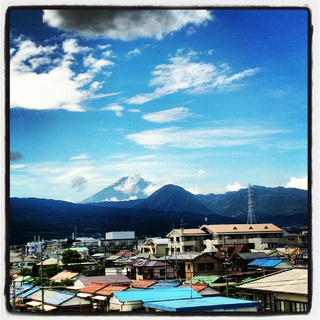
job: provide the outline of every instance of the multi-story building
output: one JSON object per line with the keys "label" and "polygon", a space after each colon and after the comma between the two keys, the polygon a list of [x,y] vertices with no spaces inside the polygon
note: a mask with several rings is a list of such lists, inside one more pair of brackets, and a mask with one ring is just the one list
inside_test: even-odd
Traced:
{"label": "multi-story building", "polygon": [[285,231],[271,223],[266,223],[264,224],[232,224],[210,225],[203,225],[200,229],[210,235],[211,244],[216,247],[224,246],[230,244],[239,244],[246,245],[250,249],[262,249],[282,247],[285,243],[283,235]]}
{"label": "multi-story building", "polygon": [[167,235],[168,241],[169,254],[174,254],[178,252],[203,251],[213,251],[227,245],[241,244],[246,246],[250,249],[262,249],[282,247],[285,243],[285,240],[283,236],[284,230],[274,225],[274,224],[267,223],[265,224],[232,224],[210,225],[204,225],[196,229],[174,229]]}
{"label": "multi-story building", "polygon": [[168,239],[168,251],[169,255],[181,252],[199,252],[203,251],[206,247],[204,243],[205,239],[210,239],[210,234],[204,230],[199,229],[186,229],[180,228],[182,229],[174,229],[167,235]]}

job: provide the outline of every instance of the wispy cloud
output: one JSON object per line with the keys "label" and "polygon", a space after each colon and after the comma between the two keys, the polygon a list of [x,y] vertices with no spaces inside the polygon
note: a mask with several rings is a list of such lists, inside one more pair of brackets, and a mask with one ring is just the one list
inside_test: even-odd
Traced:
{"label": "wispy cloud", "polygon": [[162,64],[155,67],[151,74],[153,78],[151,80],[149,84],[153,87],[156,87],[154,91],[149,93],[140,93],[133,97],[128,99],[126,103],[135,104],[143,104],[149,101],[160,98],[164,96],[179,92],[194,93],[192,94],[206,92],[213,89],[220,90],[230,90],[234,85],[239,85],[239,81],[247,77],[252,76],[259,72],[260,68],[250,68],[237,73],[231,73],[230,67],[224,64],[216,66],[215,64],[198,61],[198,54],[194,50],[185,55],[178,53],[176,56],[169,58],[169,64]]}
{"label": "wispy cloud", "polygon": [[114,10],[110,9],[104,10],[83,10],[44,10],[43,21],[52,27],[75,32],[85,37],[95,38],[100,37],[115,39],[126,41],[134,40],[138,38],[152,38],[161,39],[165,36],[173,32],[180,30],[187,25],[200,26],[213,19],[212,12],[205,10]]}
{"label": "wispy cloud", "polygon": [[127,135],[127,139],[128,139],[146,148],[157,148],[165,146],[180,148],[206,148],[215,147],[238,146],[261,143],[266,140],[271,135],[282,132],[281,130],[267,129],[260,127],[241,127],[209,128],[201,128],[185,129],[177,127],[169,127],[160,129],[148,130],[137,133]]}
{"label": "wispy cloud", "polygon": [[70,158],[70,160],[85,160],[89,158],[90,157],[86,154],[80,154],[76,156]]}
{"label": "wispy cloud", "polygon": [[159,123],[163,123],[176,121],[184,119],[190,116],[190,109],[183,107],[176,107],[178,108],[174,108],[157,112],[149,113],[142,116],[143,119],[148,121],[150,122]]}

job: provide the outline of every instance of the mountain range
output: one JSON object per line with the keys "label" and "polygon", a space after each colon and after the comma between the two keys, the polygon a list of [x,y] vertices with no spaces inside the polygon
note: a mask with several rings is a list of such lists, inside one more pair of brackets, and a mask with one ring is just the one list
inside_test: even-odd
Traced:
{"label": "mountain range", "polygon": [[[104,237],[104,232],[134,230],[137,237],[152,237],[157,236],[164,237],[174,228],[196,228],[204,224],[247,223],[248,198],[247,189],[221,194],[195,195],[178,186],[172,185],[165,185],[149,196],[141,199],[122,201],[82,202],[78,204],[62,201],[32,198],[10,198],[9,215],[8,214],[10,244],[18,244],[33,240],[34,235],[39,235],[45,239],[70,237],[76,225],[78,235],[92,236],[97,233]],[[304,190],[279,187],[275,188],[270,188],[259,186],[252,186],[254,209],[257,223],[273,223],[281,227],[298,227],[307,226],[309,222],[309,209],[308,192]],[[153,186],[144,180],[135,182],[144,187]],[[102,191],[84,201],[95,200],[102,195]],[[128,177],[119,180],[120,185],[125,186]],[[111,195],[114,185],[104,189]],[[135,192],[137,198],[140,192]]]}

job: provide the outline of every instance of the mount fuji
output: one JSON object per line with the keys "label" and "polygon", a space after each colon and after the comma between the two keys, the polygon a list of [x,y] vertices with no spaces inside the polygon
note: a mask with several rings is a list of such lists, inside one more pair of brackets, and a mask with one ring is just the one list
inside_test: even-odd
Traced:
{"label": "mount fuji", "polygon": [[147,198],[154,190],[154,184],[144,179],[134,175],[130,175],[122,178],[113,184],[103,189],[97,193],[85,199],[80,202],[81,204],[103,202],[113,202],[134,200]]}

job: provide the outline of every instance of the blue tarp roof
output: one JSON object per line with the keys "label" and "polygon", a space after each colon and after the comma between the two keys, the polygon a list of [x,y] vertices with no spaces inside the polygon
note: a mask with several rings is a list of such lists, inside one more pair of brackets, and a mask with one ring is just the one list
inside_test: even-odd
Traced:
{"label": "blue tarp roof", "polygon": [[248,266],[265,267],[274,267],[285,260],[281,259],[255,259],[255,260],[249,263]]}
{"label": "blue tarp roof", "polygon": [[[66,301],[67,301],[72,298],[76,295],[75,293],[65,292],[55,292],[53,293],[49,291],[45,291],[45,302],[46,303],[53,305],[59,305]],[[48,296],[46,293],[50,293],[49,292],[51,293]]]}
{"label": "blue tarp roof", "polygon": [[179,287],[175,288],[171,288],[151,289],[131,290],[127,290],[120,292],[113,292],[114,296],[116,296],[118,300],[122,302],[135,301],[141,301],[145,302],[158,301],[169,300],[188,299],[192,297],[194,299],[198,298],[202,298],[202,296],[194,290],[188,287]]}
{"label": "blue tarp roof", "polygon": [[242,308],[258,307],[261,305],[261,301],[255,301],[239,299],[232,298],[219,296],[220,297],[212,297],[197,299],[171,300],[162,301],[154,302],[148,302],[144,303],[144,307],[172,312],[186,312],[205,311],[220,310],[237,309],[237,311],[241,311]]}

